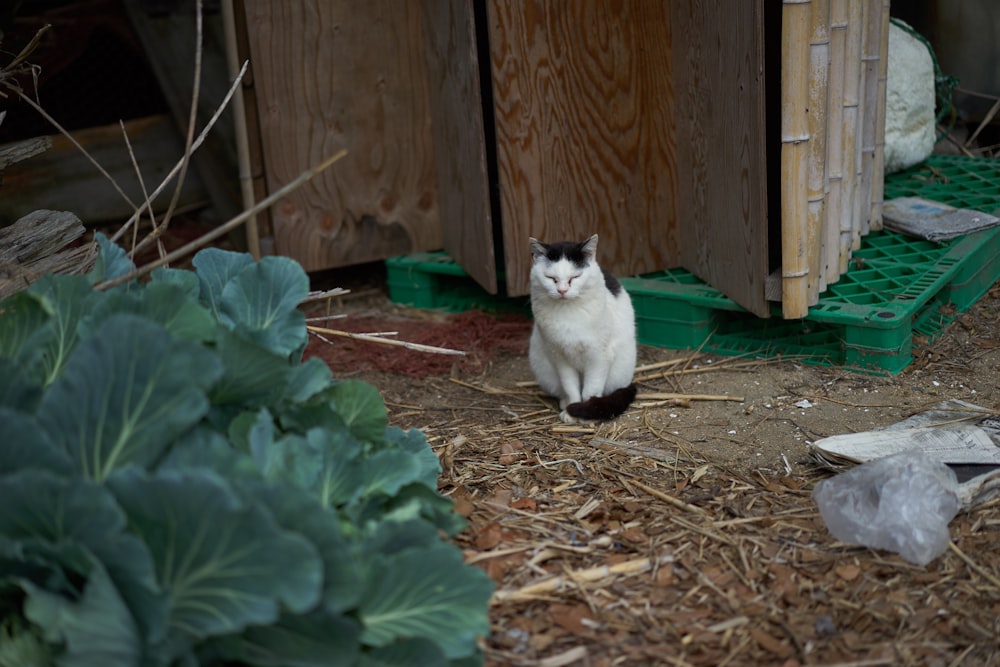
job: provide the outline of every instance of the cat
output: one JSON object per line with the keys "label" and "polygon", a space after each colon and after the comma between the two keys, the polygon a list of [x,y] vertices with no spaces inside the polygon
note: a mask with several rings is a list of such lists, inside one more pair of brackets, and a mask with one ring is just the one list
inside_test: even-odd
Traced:
{"label": "cat", "polygon": [[637,355],[634,312],[630,297],[617,279],[599,266],[596,257],[598,238],[596,234],[583,243],[565,242],[546,244],[531,237],[531,304],[534,321],[529,348],[529,361],[535,377],[543,391],[559,399],[560,419],[565,423],[611,420],[622,414],[635,399],[636,389],[633,380]]}

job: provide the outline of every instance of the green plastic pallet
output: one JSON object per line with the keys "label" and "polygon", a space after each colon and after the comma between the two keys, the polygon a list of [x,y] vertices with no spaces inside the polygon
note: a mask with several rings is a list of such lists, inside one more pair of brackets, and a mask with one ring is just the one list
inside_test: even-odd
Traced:
{"label": "green plastic pallet", "polygon": [[[808,363],[834,365],[871,373],[898,373],[910,363],[914,333],[932,339],[1000,279],[1000,228],[993,228],[940,245],[887,231],[873,232],[862,239],[862,246],[852,254],[851,269],[825,291],[803,320],[782,320],[776,307],[774,319],[758,318],[684,269],[677,269],[621,279],[634,301],[639,342],[676,349],[697,348],[721,354],[792,355]],[[418,307],[457,311],[475,308],[527,310],[527,299],[502,299],[486,294],[445,254],[439,251],[387,260],[390,297],[397,302]],[[924,164],[886,178],[885,197],[920,196],[955,206],[992,212],[1000,208],[1000,162],[987,159],[932,155]]]}
{"label": "green plastic pallet", "polygon": [[[461,312],[469,310],[504,311],[521,311],[529,315],[530,307],[527,298],[511,298],[489,294],[470,278],[463,268],[456,263],[444,251],[435,251],[390,258],[385,261],[390,299],[396,303],[422,309],[442,310],[448,312]],[[505,292],[504,282],[502,274],[498,279],[501,294]]]}

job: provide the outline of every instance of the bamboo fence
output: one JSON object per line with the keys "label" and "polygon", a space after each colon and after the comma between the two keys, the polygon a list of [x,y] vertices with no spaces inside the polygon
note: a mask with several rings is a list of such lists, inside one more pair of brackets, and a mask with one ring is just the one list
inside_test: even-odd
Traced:
{"label": "bamboo fence", "polygon": [[784,0],[782,19],[781,179],[782,253],[782,303],[786,317],[804,317],[808,311],[808,217],[802,214],[807,207],[808,153],[810,139],[808,111],[809,87],[809,40],[812,0]]}
{"label": "bamboo fence", "polygon": [[826,287],[822,270],[823,230],[826,208],[826,201],[828,190],[826,157],[827,149],[827,134],[826,130],[828,101],[830,58],[829,46],[830,40],[830,27],[829,0],[813,0],[809,46],[809,128],[810,138],[808,154],[808,202],[807,219],[808,223],[809,257],[808,304],[816,303],[818,296]]}
{"label": "bamboo fence", "polygon": [[882,226],[885,96],[889,15],[889,0],[782,0],[781,101],[781,279],[782,309],[785,319],[804,318],[824,290],[848,270],[852,251],[860,247],[861,237]]}

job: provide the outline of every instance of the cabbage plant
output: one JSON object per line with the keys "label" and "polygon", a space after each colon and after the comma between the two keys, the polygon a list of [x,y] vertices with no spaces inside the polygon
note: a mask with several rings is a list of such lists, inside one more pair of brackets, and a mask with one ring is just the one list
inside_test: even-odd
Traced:
{"label": "cabbage plant", "polygon": [[488,633],[487,604],[493,587],[481,570],[464,564],[459,548],[445,539],[463,527],[450,502],[436,491],[439,464],[421,432],[390,427],[381,394],[363,381],[336,381],[321,360],[301,361],[308,335],[299,305],[308,292],[308,278],[295,261],[274,256],[255,262],[250,256],[207,248],[194,257],[194,271],[161,269],[147,283],[129,282],[107,291],[94,290],[95,283],[129,273],[134,268],[121,248],[100,237],[100,257],[89,276],[47,276],[0,304],[0,665],[124,666],[133,665],[427,666],[481,664],[476,638]]}

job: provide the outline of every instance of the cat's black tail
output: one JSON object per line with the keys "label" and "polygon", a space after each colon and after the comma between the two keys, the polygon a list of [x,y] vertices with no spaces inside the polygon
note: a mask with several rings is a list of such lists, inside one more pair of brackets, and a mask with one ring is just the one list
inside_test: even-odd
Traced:
{"label": "cat's black tail", "polygon": [[603,421],[614,419],[623,413],[633,401],[637,394],[637,389],[634,383],[616,390],[605,396],[599,397],[593,397],[587,400],[566,405],[566,412],[571,416],[581,419]]}

